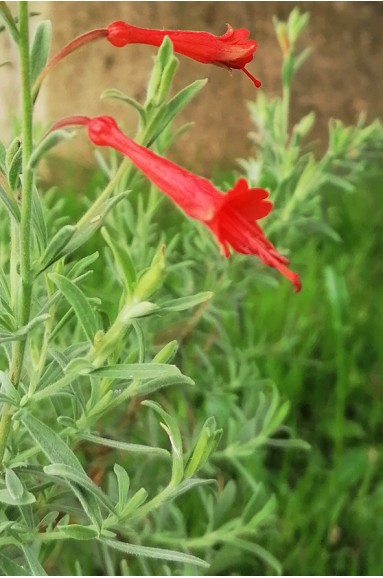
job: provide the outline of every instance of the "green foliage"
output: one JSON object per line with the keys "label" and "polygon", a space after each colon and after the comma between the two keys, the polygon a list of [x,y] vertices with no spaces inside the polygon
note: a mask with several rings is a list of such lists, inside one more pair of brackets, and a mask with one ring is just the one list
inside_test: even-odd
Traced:
{"label": "green foliage", "polygon": [[[109,165],[99,157],[111,181],[80,218],[63,221],[63,207],[54,206],[52,196],[33,189],[33,226],[32,265],[34,299],[29,322],[20,328],[15,310],[15,289],[20,280],[16,256],[8,248],[2,253],[1,302],[4,369],[13,355],[8,343],[23,341],[28,349],[21,381],[17,390],[7,372],[2,372],[1,403],[12,421],[4,450],[5,476],[0,498],[3,504],[1,545],[5,550],[0,563],[5,574],[18,572],[44,574],[41,564],[56,565],[56,550],[69,552],[75,542],[100,543],[102,556],[96,559],[94,568],[115,572],[123,554],[139,569],[145,558],[207,568],[210,564],[190,553],[189,544],[179,544],[177,552],[168,543],[164,549],[155,535],[141,535],[142,522],[151,518],[156,525],[168,508],[180,512],[174,502],[216,483],[216,476],[208,477],[209,460],[223,433],[212,416],[202,420],[197,437],[188,441],[189,432],[182,427],[168,403],[166,411],[159,402],[165,387],[180,391],[194,387],[194,381],[170,363],[179,348],[176,340],[155,345],[155,335],[159,322],[176,313],[188,322],[188,310],[206,309],[213,294],[210,290],[175,293],[165,286],[168,274],[177,275],[177,267],[167,264],[163,237],[158,237],[154,217],[158,207],[157,192],[151,189],[146,207],[142,196],[132,200],[128,211],[114,212],[116,204],[127,197],[126,191],[137,189],[137,174],[125,163],[116,171],[116,158]],[[169,96],[177,63],[167,38],[156,57],[146,102],[143,106],[113,90],[105,95],[121,98],[140,113],[138,140],[165,150],[176,137],[171,125],[177,115],[207,82],[197,80],[174,96]],[[21,141],[18,136],[6,150],[2,147],[2,199],[10,217],[9,226],[19,222],[19,191],[22,166]],[[43,23],[37,30],[32,49],[33,78],[38,77],[46,61],[51,28]],[[27,170],[36,170],[39,160],[69,133],[45,137],[32,153]],[[236,522],[233,532],[216,526],[207,548],[245,536],[248,530]],[[99,447],[110,454],[112,463],[93,474],[89,458]],[[86,245],[101,227],[109,251],[86,254]],[[67,573],[72,573],[91,562],[79,552],[65,561]],[[114,429],[126,413],[135,425],[131,440]],[[97,275],[106,270],[109,281],[101,293],[90,280],[95,264]],[[158,401],[143,401],[153,412],[139,410],[140,420],[135,419],[141,400],[149,396]],[[171,451],[166,450],[154,414],[159,417]],[[111,458],[117,451],[130,457],[120,465]],[[121,225],[137,233],[120,238]],[[166,248],[166,257],[172,259],[172,242]],[[145,470],[134,465],[145,457]],[[188,262],[178,261],[180,273]],[[107,415],[117,418],[108,425]],[[7,211],[0,216],[6,222]]]}
{"label": "green foliage", "polygon": [[31,83],[33,84],[47,63],[51,44],[52,30],[52,26],[50,21],[43,21],[38,23],[31,45]]}

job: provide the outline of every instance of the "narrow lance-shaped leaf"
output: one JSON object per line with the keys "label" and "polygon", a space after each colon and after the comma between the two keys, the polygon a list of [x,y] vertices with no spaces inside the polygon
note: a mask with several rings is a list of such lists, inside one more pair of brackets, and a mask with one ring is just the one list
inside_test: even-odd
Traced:
{"label": "narrow lance-shaped leaf", "polygon": [[14,401],[17,406],[20,400],[20,395],[18,391],[12,383],[10,379],[8,374],[0,370],[0,391]]}
{"label": "narrow lance-shaped leaf", "polygon": [[165,37],[156,55],[153,68],[148,87],[146,106],[154,105],[154,106],[159,104],[158,99],[158,93],[161,85],[161,81],[166,65],[171,58],[174,58],[173,53],[173,48],[172,43],[168,37]]}
{"label": "narrow lance-shaped leaf", "polygon": [[15,43],[18,44],[20,38],[19,31],[13,16],[6,2],[2,1],[0,4],[0,16],[2,19],[6,28],[10,34]]}
{"label": "narrow lance-shaped leaf", "polygon": [[115,379],[148,379],[158,377],[178,376],[182,375],[179,369],[174,365],[155,363],[138,363],[136,364],[126,364],[112,365],[98,368],[92,372],[92,376],[100,376]]}
{"label": "narrow lance-shaped leaf", "polygon": [[41,197],[36,187],[34,185],[33,189],[32,200],[32,210],[33,224],[37,239],[39,247],[40,253],[44,251],[48,241],[48,236],[43,207],[42,204]]}
{"label": "narrow lance-shaped leaf", "polygon": [[178,343],[175,339],[165,345],[155,356],[153,359],[153,363],[168,363],[173,360],[177,352],[178,348]]}
{"label": "narrow lance-shaped leaf", "polygon": [[66,246],[69,241],[73,235],[76,229],[74,225],[66,225],[61,228],[57,232],[52,238],[48,244],[41,258],[39,266],[40,272],[44,270],[49,266],[56,261],[61,257]]}
{"label": "narrow lance-shaped leaf", "polygon": [[161,309],[171,311],[182,311],[196,306],[210,299],[214,294],[213,292],[207,291],[190,296],[178,298],[173,300],[167,301],[161,304]]}
{"label": "narrow lance-shaped leaf", "polygon": [[87,212],[76,225],[76,230],[72,238],[67,245],[65,254],[67,255],[78,249],[80,247],[100,228],[105,221],[105,219],[109,212],[122,200],[126,198],[128,193],[127,191],[109,199],[103,203],[101,207],[96,207],[91,206]]}
{"label": "narrow lance-shaped leaf", "polygon": [[9,184],[12,190],[16,190],[20,184],[19,179],[21,173],[22,167],[22,147],[21,143],[17,140],[18,145],[19,145],[15,153],[12,157],[10,161],[8,172],[8,178]]}
{"label": "narrow lance-shaped leaf", "polygon": [[2,185],[2,176],[0,173],[0,200],[8,212],[11,217],[18,223],[20,222],[20,210],[18,205],[12,193],[7,191],[7,186],[4,181],[4,188]]}
{"label": "narrow lance-shaped leaf", "polygon": [[27,561],[33,576],[48,576],[44,569],[41,565],[37,558],[35,553],[29,545],[21,543],[21,548]]}
{"label": "narrow lance-shaped leaf", "polygon": [[12,496],[16,501],[20,499],[23,495],[24,491],[24,487],[22,483],[16,474],[12,469],[6,469],[5,476],[5,482],[8,490]]}
{"label": "narrow lance-shaped leaf", "polygon": [[148,496],[148,492],[144,488],[140,488],[127,502],[123,508],[119,512],[119,517],[122,519],[127,519],[133,514],[143,505],[146,500]]}
{"label": "narrow lance-shaped leaf", "polygon": [[55,463],[44,467],[44,470],[48,475],[57,476],[61,478],[67,479],[77,484],[91,494],[109,510],[113,513],[114,509],[112,502],[107,495],[103,493],[101,489],[87,476],[83,470],[79,472],[78,468],[68,465],[60,463]]}
{"label": "narrow lance-shaped leaf", "polygon": [[128,494],[130,485],[130,481],[129,476],[124,468],[122,468],[119,464],[115,464],[113,469],[116,476],[118,488],[118,511],[121,511],[125,506],[128,500]]}
{"label": "narrow lance-shaped leaf", "polygon": [[192,476],[196,471],[202,467],[217,444],[222,434],[222,430],[216,430],[216,423],[214,417],[210,417],[206,421],[202,428],[198,439],[185,471],[186,476]]}
{"label": "narrow lance-shaped leaf", "polygon": [[129,555],[133,555],[152,558],[159,560],[166,560],[188,564],[192,564],[206,568],[210,565],[201,559],[186,553],[170,550],[143,546],[101,538],[99,540],[107,546]]}
{"label": "narrow lance-shaped leaf", "polygon": [[84,475],[85,473],[78,459],[73,452],[55,431],[32,415],[30,412],[24,411],[20,413],[20,419],[25,427],[51,463],[54,464],[65,464],[73,468],[81,474]]}
{"label": "narrow lance-shaped leaf", "polygon": [[183,109],[200,91],[207,83],[207,79],[200,79],[202,80],[197,80],[188,86],[184,88],[169,101],[165,106],[164,111],[160,119],[155,119],[158,121],[150,127],[147,127],[147,133],[151,135],[147,146],[150,146]]}
{"label": "narrow lance-shaped leaf", "polygon": [[140,383],[134,382],[128,387],[127,392],[132,396],[147,396],[165,387],[169,387],[173,385],[194,385],[194,381],[190,378],[180,373],[181,374],[175,375],[170,375],[161,377],[157,377]]}
{"label": "narrow lance-shaped leaf", "polygon": [[229,543],[238,548],[251,553],[263,561],[272,568],[276,575],[282,575],[282,567],[280,563],[269,551],[262,547],[258,544],[237,538],[232,538]]}
{"label": "narrow lance-shaped leaf", "polygon": [[214,484],[217,485],[217,480],[213,479],[203,479],[194,477],[183,480],[179,485],[176,485],[168,495],[167,499],[172,500],[189,491],[197,487]]}
{"label": "narrow lance-shaped leaf", "polygon": [[34,503],[36,500],[35,496],[31,493],[25,490],[20,497],[16,498],[11,493],[8,488],[0,490],[0,502],[8,505],[17,506],[25,506]]}
{"label": "narrow lance-shaped leaf", "polygon": [[100,99],[110,98],[120,100],[132,106],[139,114],[144,123],[146,119],[146,112],[143,106],[137,101],[128,95],[117,89],[112,88],[110,89],[106,89],[101,95]]}
{"label": "narrow lance-shaped leaf", "polygon": [[179,428],[175,418],[170,415],[157,403],[152,401],[147,400],[141,403],[146,406],[149,407],[161,416],[165,423],[161,425],[169,437],[171,443],[173,460],[172,467],[172,474],[171,483],[175,485],[179,484],[183,477],[184,469],[182,440]]}
{"label": "narrow lance-shaped leaf", "polygon": [[68,276],[70,279],[79,281],[78,277],[85,271],[88,272],[91,265],[97,260],[99,256],[99,252],[97,251],[89,255],[88,255],[77,261],[69,271]]}
{"label": "narrow lance-shaped leaf", "polygon": [[31,572],[25,568],[21,566],[11,559],[0,553],[0,566],[2,575],[7,576],[32,576]]}
{"label": "narrow lance-shaped leaf", "polygon": [[138,363],[142,363],[145,359],[146,355],[146,345],[145,336],[144,332],[142,328],[142,324],[138,321],[133,321],[132,323],[132,327],[134,330],[137,340],[138,357],[137,360]]}
{"label": "narrow lance-shaped leaf", "polygon": [[50,21],[46,20],[39,23],[36,28],[31,47],[31,55],[30,59],[31,63],[31,84],[33,85],[39,74],[45,66],[47,62],[50,49],[52,33],[52,26]]}
{"label": "narrow lance-shaped leaf", "polygon": [[88,517],[91,523],[98,529],[98,533],[100,533],[103,520],[99,504],[95,496],[91,493],[85,491],[75,483],[71,482],[67,480],[68,484],[72,491],[79,501],[85,513]]}
{"label": "narrow lance-shaped leaf", "polygon": [[59,529],[60,533],[62,533],[68,537],[68,538],[82,541],[87,540],[92,540],[98,536],[98,532],[95,528],[78,524],[72,524],[68,525],[60,525]]}
{"label": "narrow lance-shaped leaf", "polygon": [[91,344],[93,344],[94,337],[99,328],[95,314],[86,297],[79,287],[68,278],[56,273],[51,273],[49,276],[58,287],[74,310],[79,322],[83,328],[86,335]]}
{"label": "narrow lance-shaped leaf", "polygon": [[116,266],[121,276],[128,295],[133,295],[136,281],[136,271],[127,247],[122,247],[117,241],[112,238],[106,228],[104,227],[100,230],[103,236],[112,252]]}
{"label": "narrow lance-shaped leaf", "polygon": [[40,161],[44,156],[50,150],[58,144],[73,137],[72,132],[62,129],[48,134],[36,147],[31,156],[30,161],[30,167],[33,168],[37,166]]}
{"label": "narrow lance-shaped leaf", "polygon": [[153,456],[160,456],[168,458],[171,456],[168,451],[163,449],[150,446],[146,446],[141,444],[133,444],[117,440],[113,440],[91,434],[82,434],[82,433],[77,436],[80,439],[84,440],[100,445],[110,448],[114,448],[121,451],[134,453],[145,454]]}
{"label": "narrow lance-shaped leaf", "polygon": [[49,314],[43,314],[36,317],[31,320],[28,324],[14,332],[6,331],[0,331],[0,343],[15,341],[21,341],[25,340],[28,334],[36,327],[45,321],[49,318]]}
{"label": "narrow lance-shaped leaf", "polygon": [[164,66],[158,91],[157,98],[157,103],[163,102],[166,98],[171,88],[173,80],[179,65],[179,60],[172,54],[168,59]]}

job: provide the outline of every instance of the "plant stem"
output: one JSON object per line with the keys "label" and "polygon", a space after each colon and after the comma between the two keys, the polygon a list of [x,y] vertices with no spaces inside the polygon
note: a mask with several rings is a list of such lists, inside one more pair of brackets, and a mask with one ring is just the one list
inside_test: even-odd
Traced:
{"label": "plant stem", "polygon": [[[49,346],[49,342],[52,330],[55,317],[56,307],[57,307],[54,302],[49,309],[49,314],[50,316],[45,323],[45,326],[43,340],[41,346],[39,359],[37,367],[30,381],[28,392],[28,396],[32,396],[41,377],[43,373],[48,353]],[[47,297],[51,300],[52,294],[51,283],[47,275],[46,277]]]}
{"label": "plant stem", "polygon": [[22,193],[21,220],[20,238],[21,278],[22,284],[20,317],[22,325],[26,324],[29,321],[30,311],[32,280],[31,269],[31,249],[32,241],[31,237],[32,225],[32,198],[33,176],[29,163],[33,148],[32,137],[32,117],[33,107],[31,95],[30,76],[29,47],[28,10],[27,2],[23,1],[20,4],[20,59],[21,65],[22,99],[23,152],[22,161],[23,172]]}
{"label": "plant stem", "polygon": [[[28,3],[22,0],[19,7],[20,27],[19,54],[20,58],[22,107],[22,140],[23,144],[22,155],[22,189],[20,235],[20,263],[21,285],[20,297],[18,303],[18,321],[21,327],[29,322],[30,315],[32,286],[31,263],[31,249],[32,241],[31,237],[32,197],[33,176],[29,164],[33,146],[32,139],[32,113],[33,109],[31,93],[30,76]],[[20,379],[26,344],[26,340],[15,342],[13,349],[10,371],[10,379],[16,388]],[[4,454],[11,423],[11,408],[10,404],[4,404],[0,424],[0,462],[3,461]]]}
{"label": "plant stem", "polygon": [[284,129],[285,145],[286,147],[289,137],[289,123],[290,109],[290,105],[291,87],[284,85],[282,95],[283,115]]}

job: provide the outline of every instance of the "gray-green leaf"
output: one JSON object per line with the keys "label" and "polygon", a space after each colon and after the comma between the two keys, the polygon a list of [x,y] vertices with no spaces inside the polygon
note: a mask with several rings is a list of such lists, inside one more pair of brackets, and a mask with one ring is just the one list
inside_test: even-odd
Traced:
{"label": "gray-green leaf", "polygon": [[51,44],[52,30],[51,21],[47,20],[41,22],[37,25],[31,48],[31,55],[30,59],[31,63],[31,84],[34,84],[38,76],[47,63],[49,53]]}
{"label": "gray-green leaf", "polygon": [[115,540],[103,539],[99,539],[101,542],[110,547],[126,554],[152,558],[160,560],[166,560],[188,564],[192,564],[203,567],[208,568],[210,565],[201,559],[186,553],[171,550],[149,547],[121,542]]}
{"label": "gray-green leaf", "polygon": [[171,311],[182,311],[196,306],[212,298],[214,292],[206,291],[187,297],[183,297],[162,303],[161,305],[161,309]]}
{"label": "gray-green leaf", "polygon": [[5,476],[5,480],[6,486],[9,492],[16,502],[21,499],[24,493],[24,487],[22,483],[16,474],[12,469],[6,469]]}
{"label": "gray-green leaf", "polygon": [[52,464],[64,464],[76,470],[79,474],[86,475],[79,461],[73,452],[63,440],[48,426],[26,411],[20,413],[20,419],[32,437]]}
{"label": "gray-green leaf", "polygon": [[98,323],[94,312],[83,292],[68,278],[56,273],[51,273],[49,276],[61,291],[73,309],[90,343],[93,344],[93,340],[95,335],[98,330]]}

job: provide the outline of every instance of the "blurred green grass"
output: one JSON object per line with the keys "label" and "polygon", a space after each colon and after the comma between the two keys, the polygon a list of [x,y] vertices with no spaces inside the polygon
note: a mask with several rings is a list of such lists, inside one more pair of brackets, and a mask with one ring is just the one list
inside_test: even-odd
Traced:
{"label": "blurred green grass", "polygon": [[[302,438],[310,443],[312,450],[303,457],[289,451],[270,473],[269,480],[280,499],[280,535],[267,545],[281,561],[287,574],[364,575],[381,574],[383,566],[383,556],[381,551],[382,529],[377,521],[383,506],[381,474],[382,404],[382,307],[379,289],[382,285],[382,240],[378,233],[383,215],[382,195],[383,191],[382,174],[375,173],[358,182],[358,194],[338,196],[331,202],[333,226],[343,240],[338,244],[328,241],[319,248],[316,243],[306,245],[293,255],[304,266],[302,294],[289,304],[290,315],[297,320],[295,334],[299,337],[291,351],[276,362],[268,356],[261,362],[262,372],[274,380],[292,404],[289,420]],[[272,319],[274,335],[287,330],[279,313],[282,303],[272,305],[270,295],[265,295],[262,308],[264,318]],[[336,287],[328,285],[330,271]],[[342,304],[342,292],[347,295]]]}

